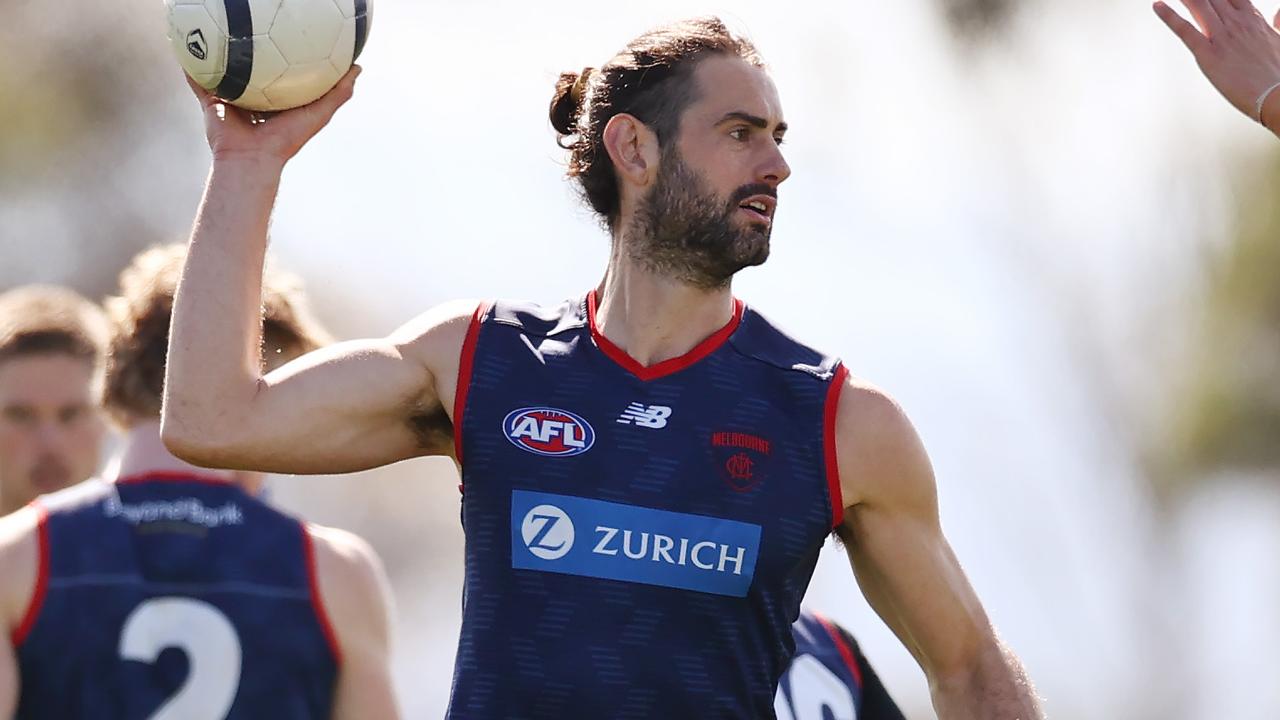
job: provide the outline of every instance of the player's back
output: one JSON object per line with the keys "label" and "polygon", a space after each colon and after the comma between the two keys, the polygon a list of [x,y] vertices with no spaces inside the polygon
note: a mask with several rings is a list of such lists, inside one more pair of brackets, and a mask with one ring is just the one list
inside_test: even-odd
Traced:
{"label": "player's back", "polygon": [[28,616],[14,637],[22,684],[17,717],[24,720],[43,718],[145,719],[262,718],[281,719],[330,717],[339,657],[317,589],[310,535],[300,522],[268,507],[231,483],[181,476],[146,476],[114,483],[95,481],[41,500],[40,573]]}
{"label": "player's back", "polygon": [[804,612],[792,626],[796,651],[792,661],[780,680],[775,701],[775,710],[779,720],[902,720],[903,715],[886,690],[854,639],[844,628],[812,612]]}

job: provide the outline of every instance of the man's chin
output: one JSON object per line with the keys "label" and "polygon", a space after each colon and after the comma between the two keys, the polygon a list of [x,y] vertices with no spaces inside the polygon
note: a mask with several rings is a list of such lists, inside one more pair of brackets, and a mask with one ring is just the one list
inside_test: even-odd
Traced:
{"label": "man's chin", "polygon": [[764,264],[770,255],[770,243],[769,234],[765,233],[754,237],[748,236],[743,239],[740,256],[742,267],[752,267]]}

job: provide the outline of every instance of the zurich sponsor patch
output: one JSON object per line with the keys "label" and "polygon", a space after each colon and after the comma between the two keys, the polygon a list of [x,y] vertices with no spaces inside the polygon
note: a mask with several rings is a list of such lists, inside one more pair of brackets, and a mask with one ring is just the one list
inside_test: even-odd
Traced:
{"label": "zurich sponsor patch", "polygon": [[549,407],[531,407],[513,410],[503,420],[503,430],[509,441],[524,450],[543,456],[564,457],[582,454],[591,448],[595,439],[594,430],[586,420],[571,412]]}
{"label": "zurich sponsor patch", "polygon": [[680,513],[578,497],[519,490],[513,490],[511,512],[511,547],[513,568],[640,583],[738,597],[747,596],[758,559],[761,531],[758,525],[708,516]]}

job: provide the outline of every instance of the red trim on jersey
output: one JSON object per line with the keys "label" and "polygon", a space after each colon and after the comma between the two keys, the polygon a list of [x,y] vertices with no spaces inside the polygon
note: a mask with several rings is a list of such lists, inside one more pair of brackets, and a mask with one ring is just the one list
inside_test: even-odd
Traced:
{"label": "red trim on jersey", "polygon": [[37,536],[38,540],[38,573],[33,593],[22,621],[11,635],[12,644],[15,649],[23,643],[32,629],[38,617],[46,596],[50,571],[50,553],[47,521],[49,512],[37,502],[31,505],[38,514]]}
{"label": "red trim on jersey", "polygon": [[460,466],[463,462],[462,423],[474,362],[476,347],[483,317],[488,311],[490,303],[486,301],[479,304],[470,321],[461,352],[454,402],[453,417],[455,456]]}
{"label": "red trim on jersey", "polygon": [[839,526],[843,519],[844,509],[838,465],[838,458],[836,442],[836,422],[840,395],[849,373],[847,368],[842,364],[836,370],[828,388],[824,410],[824,451],[830,502],[832,510],[832,528]]}
{"label": "red trim on jersey", "polygon": [[743,302],[735,298],[733,316],[727,324],[683,355],[663,361],[651,366],[644,366],[637,361],[599,332],[596,322],[597,298],[596,290],[592,290],[587,297],[587,317],[591,335],[596,344],[606,356],[642,381],[646,382],[667,376],[689,367],[708,356],[722,345],[737,329],[743,316],[744,306]]}
{"label": "red trim on jersey", "polygon": [[826,618],[811,612],[831,637],[846,664],[849,668],[858,686],[862,688],[864,684],[862,670],[853,653],[852,649],[838,627]]}
{"label": "red trim on jersey", "polygon": [[210,485],[223,486],[234,484],[234,479],[230,477],[221,477],[182,471],[172,470],[141,473],[120,478],[115,480],[115,484],[134,484],[148,482],[189,482]]}
{"label": "red trim on jersey", "polygon": [[314,541],[306,524],[300,523],[304,541],[304,549],[309,578],[310,594],[314,612],[337,664],[341,665],[342,659],[342,652],[337,640],[336,635],[325,608],[319,585],[318,571],[315,558]]}

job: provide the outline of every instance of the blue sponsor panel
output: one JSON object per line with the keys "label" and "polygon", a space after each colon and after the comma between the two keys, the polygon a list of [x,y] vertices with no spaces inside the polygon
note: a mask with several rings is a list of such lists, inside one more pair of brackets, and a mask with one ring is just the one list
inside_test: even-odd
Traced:
{"label": "blue sponsor panel", "polygon": [[513,489],[511,509],[511,547],[513,568],[632,582],[738,597],[746,596],[751,585],[758,557],[761,529],[759,525],[701,515],[687,514],[577,497]]}

